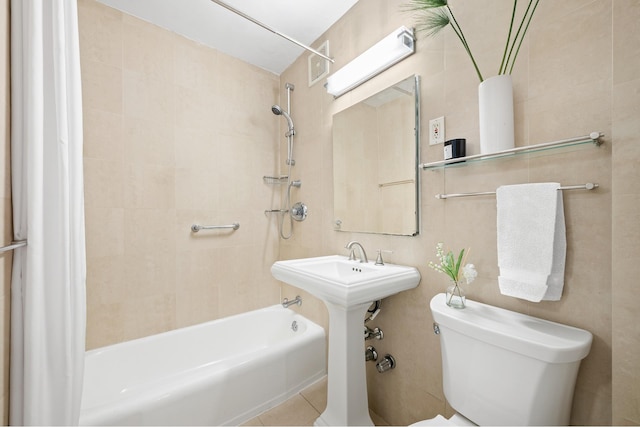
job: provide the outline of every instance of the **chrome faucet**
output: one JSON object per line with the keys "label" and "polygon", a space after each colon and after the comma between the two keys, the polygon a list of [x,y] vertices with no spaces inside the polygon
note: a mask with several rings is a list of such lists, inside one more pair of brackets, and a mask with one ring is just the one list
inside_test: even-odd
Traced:
{"label": "chrome faucet", "polygon": [[356,259],[355,254],[355,250],[357,249],[359,253],[360,262],[363,263],[368,263],[368,259],[367,258],[366,253],[363,247],[359,242],[355,241],[350,241],[345,247],[345,248],[350,250],[349,259],[350,260],[354,260]]}

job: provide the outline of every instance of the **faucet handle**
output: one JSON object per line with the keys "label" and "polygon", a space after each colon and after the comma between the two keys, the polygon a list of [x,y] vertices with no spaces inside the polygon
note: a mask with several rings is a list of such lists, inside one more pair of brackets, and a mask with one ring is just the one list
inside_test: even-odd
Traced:
{"label": "faucet handle", "polygon": [[382,257],[382,252],[389,253],[393,253],[393,251],[389,250],[378,249],[377,252],[377,257],[375,263],[375,265],[383,266],[384,265],[384,261]]}

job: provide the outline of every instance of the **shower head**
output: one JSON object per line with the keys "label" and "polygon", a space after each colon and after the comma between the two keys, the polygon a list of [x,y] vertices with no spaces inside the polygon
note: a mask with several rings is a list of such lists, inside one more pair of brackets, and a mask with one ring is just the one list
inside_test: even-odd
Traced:
{"label": "shower head", "polygon": [[276,115],[280,115],[284,116],[287,121],[289,129],[289,133],[293,134],[293,131],[294,127],[293,122],[289,114],[285,111],[278,105],[273,105],[271,108],[273,113]]}

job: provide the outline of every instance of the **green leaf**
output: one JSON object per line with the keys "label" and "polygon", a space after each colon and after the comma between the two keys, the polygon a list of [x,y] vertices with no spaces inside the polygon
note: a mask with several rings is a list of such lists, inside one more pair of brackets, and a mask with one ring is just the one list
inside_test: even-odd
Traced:
{"label": "green leaf", "polygon": [[437,8],[445,6],[448,4],[447,0],[410,0],[408,4],[404,5],[405,10],[410,11],[424,11],[424,10]]}
{"label": "green leaf", "polygon": [[458,278],[460,266],[463,258],[464,252],[466,250],[462,249],[458,257],[458,259],[455,268],[455,273],[456,279]]}
{"label": "green leaf", "polygon": [[429,10],[425,15],[421,17],[417,24],[417,31],[425,33],[429,37],[434,35],[451,23],[450,18],[446,11],[442,9],[436,9],[434,10]]}

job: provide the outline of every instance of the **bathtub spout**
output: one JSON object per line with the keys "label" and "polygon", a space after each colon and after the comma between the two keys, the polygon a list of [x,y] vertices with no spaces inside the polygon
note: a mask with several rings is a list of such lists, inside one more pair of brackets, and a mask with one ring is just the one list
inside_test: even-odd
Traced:
{"label": "bathtub spout", "polygon": [[290,301],[286,298],[283,299],[282,305],[284,308],[288,308],[291,305],[298,304],[296,305],[301,306],[302,302],[302,300],[300,296],[298,294],[295,299]]}

